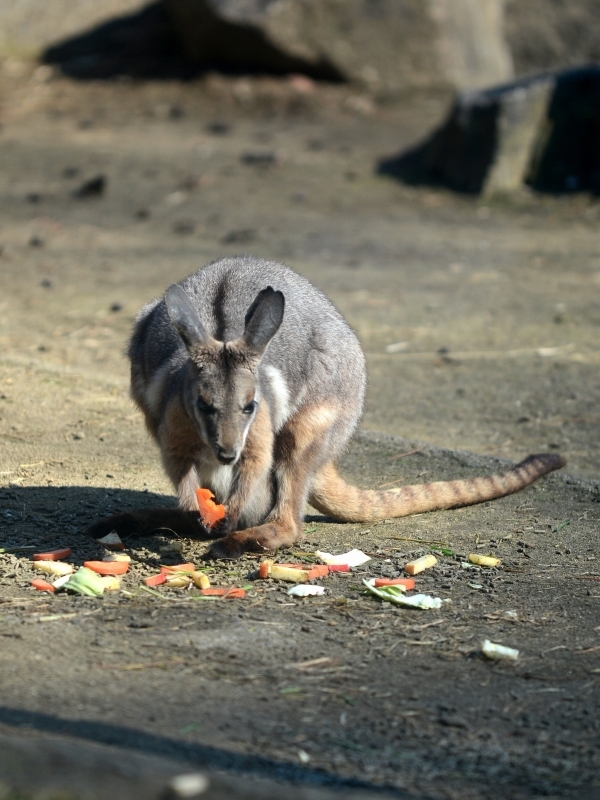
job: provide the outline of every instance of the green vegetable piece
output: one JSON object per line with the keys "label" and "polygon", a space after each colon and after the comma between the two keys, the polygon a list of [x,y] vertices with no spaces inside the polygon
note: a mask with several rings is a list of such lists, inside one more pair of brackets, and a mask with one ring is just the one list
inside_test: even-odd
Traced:
{"label": "green vegetable piece", "polygon": [[73,574],[63,588],[83,595],[95,597],[103,594],[104,590],[104,583],[101,576],[86,567],[81,567],[77,572]]}

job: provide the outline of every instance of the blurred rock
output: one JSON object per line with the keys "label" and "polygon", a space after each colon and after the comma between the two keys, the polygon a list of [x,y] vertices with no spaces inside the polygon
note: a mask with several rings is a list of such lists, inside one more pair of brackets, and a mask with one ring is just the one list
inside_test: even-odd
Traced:
{"label": "blurred rock", "polygon": [[445,123],[422,144],[395,157],[383,160],[379,166],[379,173],[397,177],[410,184],[443,186],[462,193],[492,195],[512,192],[526,185],[538,191],[557,193],[580,191],[600,192],[600,69],[593,66],[528,79],[483,91],[459,93]]}
{"label": "blurred rock", "polygon": [[374,90],[395,91],[411,86],[452,85],[466,87],[477,87],[507,79],[512,75],[511,61],[503,36],[503,0],[384,0],[196,0],[164,0],[189,60],[206,66],[218,64],[233,70],[278,73],[301,73],[318,79],[354,81]]}

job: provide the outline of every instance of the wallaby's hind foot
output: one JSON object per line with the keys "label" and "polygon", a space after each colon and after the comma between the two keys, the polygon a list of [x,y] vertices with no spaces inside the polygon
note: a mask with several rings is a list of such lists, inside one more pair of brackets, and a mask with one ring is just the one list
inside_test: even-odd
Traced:
{"label": "wallaby's hind foot", "polygon": [[214,538],[219,532],[209,531],[201,524],[198,512],[176,509],[154,508],[116,514],[99,520],[90,526],[84,533],[97,541],[101,539],[114,530],[123,541],[131,537],[146,535],[160,531],[170,532],[186,538],[205,539]]}
{"label": "wallaby's hind foot", "polygon": [[246,552],[261,552],[277,550],[278,548],[291,546],[298,538],[296,530],[291,530],[288,525],[273,521],[256,527],[234,532],[214,542],[203,557],[205,560],[228,559],[236,559]]}

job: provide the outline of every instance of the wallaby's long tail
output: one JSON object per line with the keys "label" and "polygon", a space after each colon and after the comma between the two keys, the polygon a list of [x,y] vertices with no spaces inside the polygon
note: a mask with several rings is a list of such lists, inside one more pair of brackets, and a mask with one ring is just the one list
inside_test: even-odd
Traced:
{"label": "wallaby's long tail", "polygon": [[343,522],[368,522],[388,518],[405,516],[428,511],[455,508],[479,503],[511,494],[524,488],[545,474],[563,467],[567,462],[559,454],[539,454],[530,456],[504,473],[452,481],[427,483],[402,487],[389,490],[363,490],[348,484],[340,476],[332,463],[327,464],[314,478],[309,500],[310,504],[320,512]]}

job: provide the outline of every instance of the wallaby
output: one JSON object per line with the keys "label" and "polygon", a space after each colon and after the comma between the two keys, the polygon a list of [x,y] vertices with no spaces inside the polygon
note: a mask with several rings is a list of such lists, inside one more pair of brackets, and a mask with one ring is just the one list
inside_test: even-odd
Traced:
{"label": "wallaby", "polygon": [[[248,550],[262,551],[292,545],[301,535],[305,502],[338,521],[360,522],[469,505],[511,494],[566,463],[559,454],[532,455],[505,473],[479,478],[422,484],[384,491],[363,490],[349,485],[338,475],[333,462],[345,449],[361,418],[366,385],[365,359],[357,337],[328,299],[307,280],[281,264],[248,257],[217,260],[167,290],[164,298],[143,307],[136,320],[128,351],[131,362],[131,396],[144,413],[148,429],[160,447],[164,467],[179,496],[179,509],[151,509],[116,515],[98,522],[88,531],[98,540],[114,529],[122,537],[166,527],[185,535],[219,536],[207,552],[209,558],[236,557]],[[200,525],[195,488],[208,487],[226,507],[226,517],[216,530],[207,531]]]}

